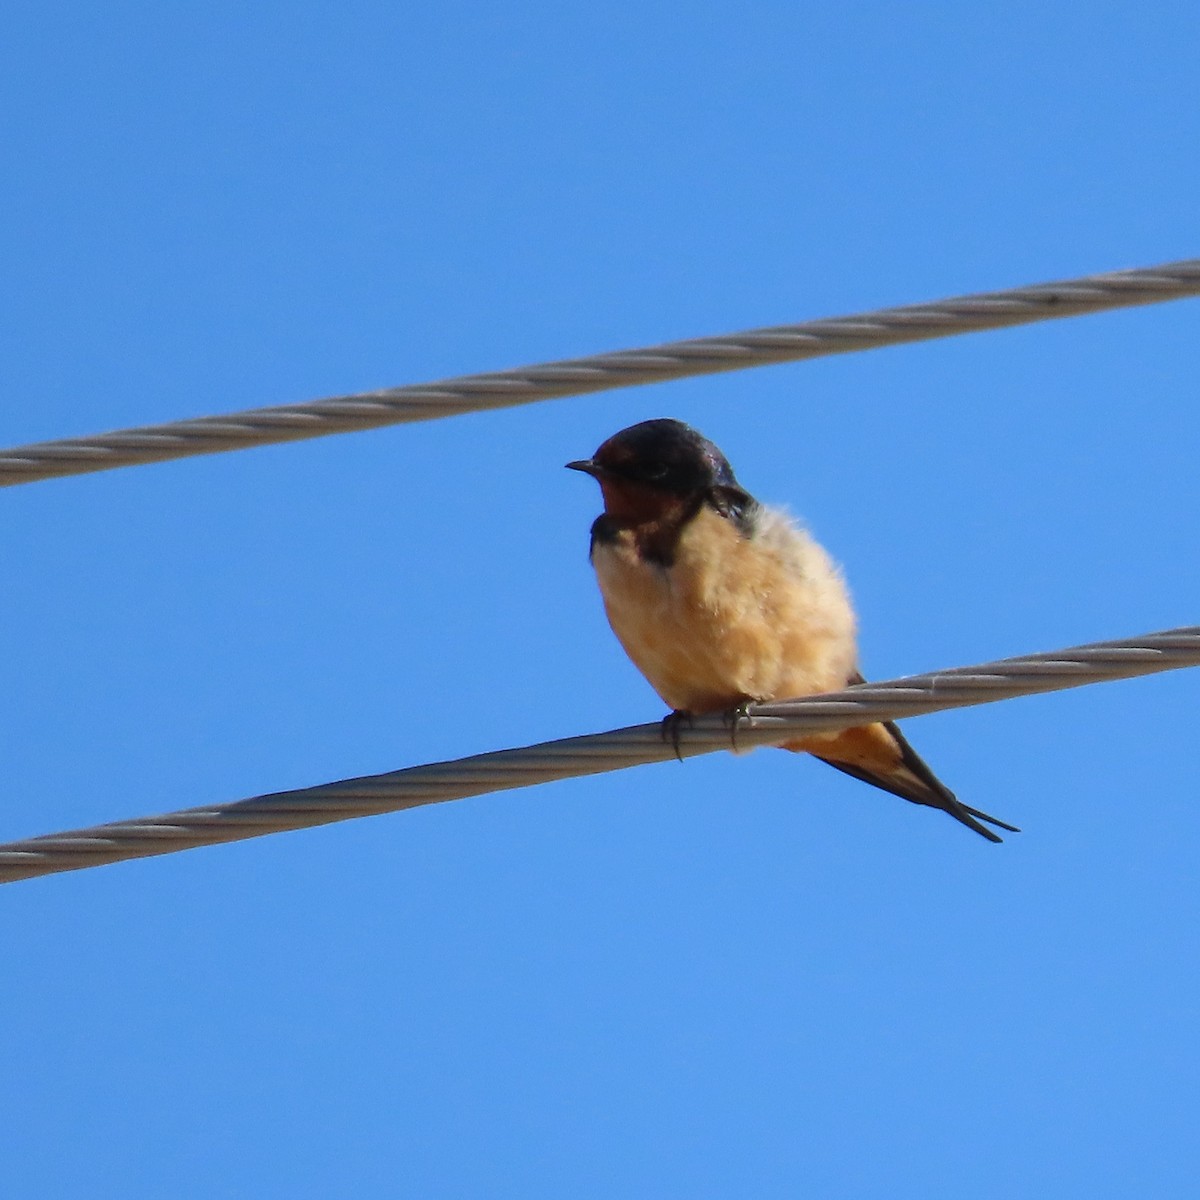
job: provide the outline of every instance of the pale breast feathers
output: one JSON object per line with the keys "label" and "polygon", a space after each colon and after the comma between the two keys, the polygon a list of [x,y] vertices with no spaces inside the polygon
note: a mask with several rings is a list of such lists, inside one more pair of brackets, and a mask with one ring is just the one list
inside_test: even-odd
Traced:
{"label": "pale breast feathers", "polygon": [[854,618],[842,576],[822,548],[783,512],[762,506],[742,526],[705,506],[683,527],[669,564],[649,562],[639,555],[634,534],[629,529],[595,545],[593,559],[610,624],[628,654],[669,706],[694,713],[723,710],[747,699],[783,698],[842,687],[854,668]]}

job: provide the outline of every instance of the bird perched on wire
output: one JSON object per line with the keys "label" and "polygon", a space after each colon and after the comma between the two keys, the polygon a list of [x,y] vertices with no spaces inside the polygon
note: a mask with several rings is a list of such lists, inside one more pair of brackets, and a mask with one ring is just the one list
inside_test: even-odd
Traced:
{"label": "bird perched on wire", "polygon": [[[714,444],[681,421],[657,418],[631,426],[605,441],[591,458],[566,464],[597,479],[606,510],[592,525],[590,551],[610,625],[630,658],[678,718],[734,710],[749,702],[791,698],[831,691],[863,681],[856,664],[855,618],[843,578],[825,550],[784,512],[759,503],[738,483],[726,458]],[[894,723],[888,721],[830,734],[810,735],[784,745],[783,749],[808,752],[839,770],[914,803],[941,809],[994,843],[1001,840],[987,825],[1015,832],[1017,828],[961,803],[914,751]]]}

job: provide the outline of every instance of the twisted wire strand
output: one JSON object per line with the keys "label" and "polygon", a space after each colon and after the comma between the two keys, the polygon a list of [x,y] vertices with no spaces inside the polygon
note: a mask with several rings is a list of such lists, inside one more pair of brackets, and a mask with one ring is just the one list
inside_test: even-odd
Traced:
{"label": "twisted wire strand", "polygon": [[[49,835],[0,845],[0,883],[395,811],[566,778],[596,774],[669,759],[677,752],[664,738],[661,724],[654,723],[479,755],[217,805]],[[1111,641],[858,686],[821,696],[752,706],[736,733],[737,748],[781,742],[799,736],[1174,669],[1200,665],[1200,625]],[[689,757],[729,748],[733,731],[721,716],[699,718],[680,734],[679,755]]]}
{"label": "twisted wire strand", "polygon": [[130,429],[90,437],[37,443],[0,451],[0,486],[368,429],[617,388],[818,357],[1200,295],[1200,258],[1157,266],[788,325],[760,329],[371,392]]}

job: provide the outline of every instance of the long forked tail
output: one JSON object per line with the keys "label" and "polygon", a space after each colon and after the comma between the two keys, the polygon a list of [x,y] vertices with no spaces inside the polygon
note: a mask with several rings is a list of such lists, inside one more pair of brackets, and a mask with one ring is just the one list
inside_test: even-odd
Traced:
{"label": "long forked tail", "polygon": [[[913,749],[894,722],[883,722],[849,729],[831,738],[812,738],[782,745],[784,749],[807,752],[835,769],[915,804],[941,809],[986,839],[997,843],[1003,841],[988,825],[1012,832],[1021,832],[1017,827],[962,803],[934,774],[927,764]],[[857,675],[848,682],[863,682]]]}

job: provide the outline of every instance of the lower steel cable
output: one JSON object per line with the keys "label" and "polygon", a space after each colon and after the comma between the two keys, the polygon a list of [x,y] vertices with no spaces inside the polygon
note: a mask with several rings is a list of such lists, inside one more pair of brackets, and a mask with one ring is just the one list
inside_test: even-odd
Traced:
{"label": "lower steel cable", "polygon": [[[281,832],[662,761],[675,756],[676,746],[664,739],[660,722],[615,730],[256,797],[235,802],[119,822],[0,845],[0,883]],[[738,748],[783,742],[799,736],[1187,667],[1200,665],[1200,625],[1167,630],[1121,641],[1105,642],[853,687],[821,696],[752,706],[737,732]],[[685,758],[730,748],[731,728],[720,716],[702,717],[680,732],[678,753]]]}

